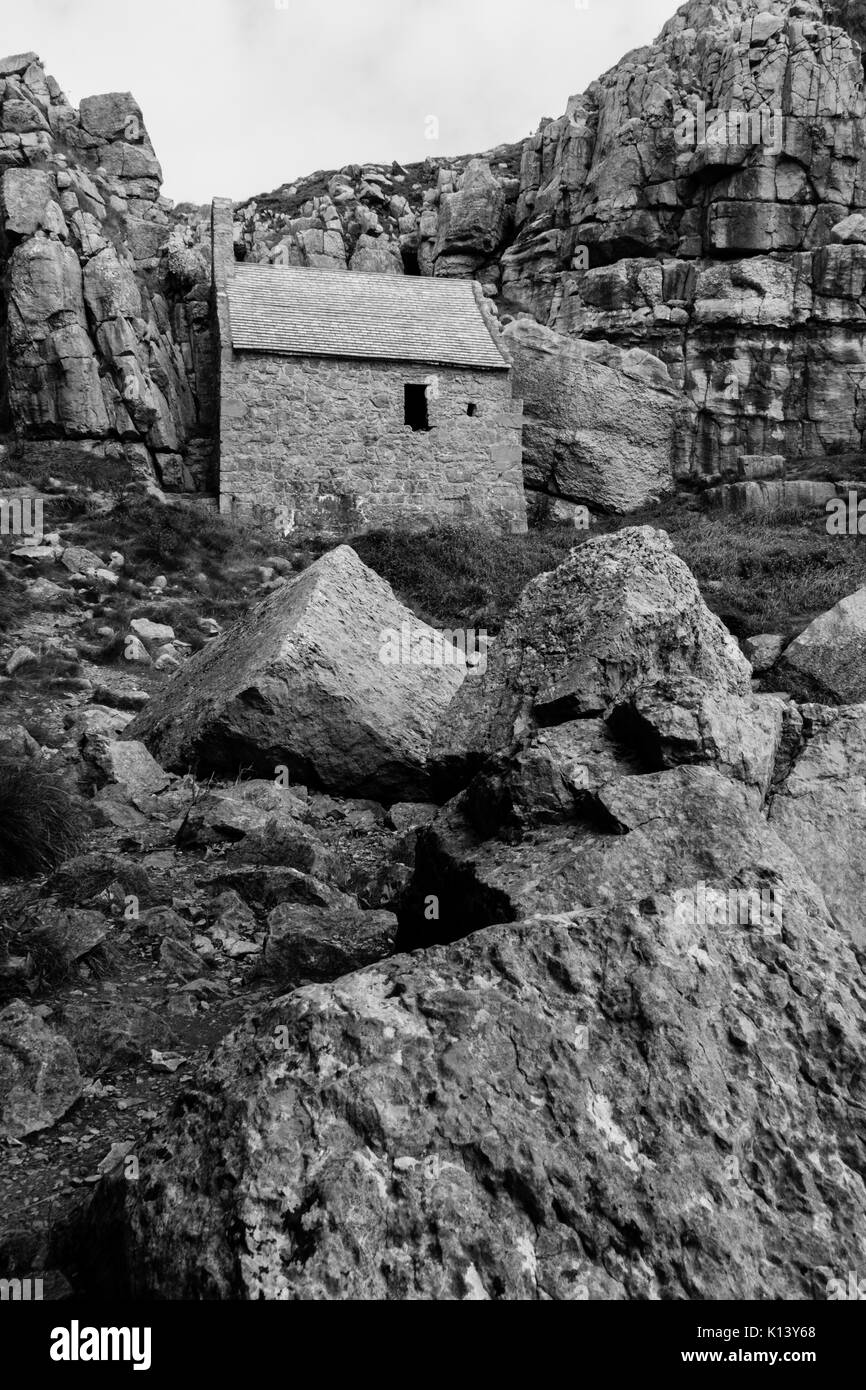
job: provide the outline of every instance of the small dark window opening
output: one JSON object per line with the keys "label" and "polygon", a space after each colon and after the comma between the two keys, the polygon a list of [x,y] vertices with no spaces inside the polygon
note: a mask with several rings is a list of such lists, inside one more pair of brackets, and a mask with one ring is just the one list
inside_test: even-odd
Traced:
{"label": "small dark window opening", "polygon": [[477,416],[478,408],[476,404],[470,402],[467,407],[467,414],[469,417],[473,417]]}
{"label": "small dark window opening", "polygon": [[404,390],[405,424],[411,427],[413,431],[429,431],[430,427],[428,414],[427,387],[423,384],[406,384]]}
{"label": "small dark window opening", "polygon": [[417,248],[403,247],[401,251],[404,273],[410,276],[420,276],[421,272]]}

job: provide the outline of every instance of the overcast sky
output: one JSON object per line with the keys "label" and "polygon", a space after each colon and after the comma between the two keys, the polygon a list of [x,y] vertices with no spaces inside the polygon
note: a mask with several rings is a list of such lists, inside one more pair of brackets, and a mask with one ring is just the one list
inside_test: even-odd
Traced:
{"label": "overcast sky", "polygon": [[[543,116],[561,115],[568,100],[631,49],[650,42],[677,7],[676,0],[3,0],[1,45],[5,54],[35,49],[75,106],[84,95],[130,89],[139,101],[165,177],[164,193],[176,200],[208,201],[214,194],[241,199],[312,172],[352,162],[406,160],[475,152],[526,137]],[[430,115],[439,119],[439,139],[427,139]]]}

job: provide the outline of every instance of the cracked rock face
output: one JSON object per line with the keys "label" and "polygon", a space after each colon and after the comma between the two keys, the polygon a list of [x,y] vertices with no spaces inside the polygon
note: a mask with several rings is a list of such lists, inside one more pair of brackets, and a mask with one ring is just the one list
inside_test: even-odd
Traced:
{"label": "cracked rock face", "polygon": [[[857,454],[863,443],[863,244],[857,220],[864,210],[864,115],[861,54],[843,24],[862,37],[854,7],[762,0],[693,0],[676,11],[653,44],[629,54],[524,144],[516,237],[501,259],[502,293],[508,302],[562,333],[643,347],[663,360],[690,403],[673,452],[676,476],[734,477],[740,455],[782,453],[790,460],[820,467],[830,455]],[[815,382],[803,398],[802,381]],[[827,467],[851,463],[840,456]]]}
{"label": "cracked rock face", "polygon": [[771,803],[770,822],[775,832],[796,852],[803,867],[821,888],[835,917],[861,948],[866,944],[866,759],[866,706],[823,710],[823,725],[808,738]]}
{"label": "cracked rock face", "polygon": [[303,988],[277,1003],[220,1050],[141,1165],[148,1179],[126,1195],[131,1283],[137,1293],[162,1297],[306,1299],[810,1299],[823,1296],[831,1271],[855,1266],[866,1228],[861,1149],[848,1109],[862,1093],[863,1001],[851,952],[817,903],[794,888],[784,934],[683,928],[650,908],[614,906],[488,928],[452,946],[390,961],[327,985]]}
{"label": "cracked rock face", "polygon": [[3,59],[0,80],[0,291],[7,319],[0,334],[0,372],[9,382],[0,399],[0,429],[13,428],[22,441],[40,440],[44,458],[53,441],[74,441],[96,459],[112,459],[144,481],[172,486],[182,474],[181,454],[207,460],[209,340],[207,308],[195,286],[191,300],[184,299],[163,272],[162,255],[169,241],[169,202],[160,196],[162,175],[138,105],[130,93],[111,93],[84,99],[76,112],[34,53]]}

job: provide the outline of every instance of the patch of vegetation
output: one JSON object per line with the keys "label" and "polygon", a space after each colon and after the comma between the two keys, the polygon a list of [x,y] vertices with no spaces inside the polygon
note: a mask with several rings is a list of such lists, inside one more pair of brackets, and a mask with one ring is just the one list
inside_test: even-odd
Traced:
{"label": "patch of vegetation", "polygon": [[2,759],[0,763],[0,876],[20,876],[45,872],[60,863],[72,853],[80,843],[87,827],[82,817],[81,805],[54,770],[32,762]]}
{"label": "patch of vegetation", "polygon": [[814,618],[866,583],[866,538],[828,536],[824,511],[781,511],[740,516],[703,511],[692,497],[680,497],[630,515],[599,519],[589,534],[561,525],[537,528],[523,536],[503,535],[482,526],[451,523],[422,530],[377,530],[355,538],[350,543],[366,563],[388,580],[400,598],[424,620],[438,627],[483,627],[495,635],[523,587],[537,574],[561,564],[572,548],[586,543],[590,536],[610,534],[629,526],[650,525],[668,532],[675,550],[695,574],[707,604],[739,638],[772,631],[793,638]]}
{"label": "patch of vegetation", "polygon": [[84,676],[84,669],[78,661],[55,650],[41,654],[36,661],[32,661],[20,667],[5,685],[4,692],[6,696],[19,691],[48,690],[80,690],[80,683]]}
{"label": "patch of vegetation", "polygon": [[696,576],[706,602],[738,638],[772,632],[793,640],[812,620],[866,584],[866,537],[828,535],[824,510],[787,509],[739,516],[706,512],[681,501],[627,519],[617,519],[616,530],[627,524],[650,524],[667,530],[675,549]]}
{"label": "patch of vegetation", "polygon": [[401,599],[424,621],[439,627],[476,627],[496,634],[521,591],[533,577],[560,564],[581,538],[573,528],[558,526],[516,535],[505,535],[484,526],[452,522],[423,530],[401,529],[378,529],[356,537],[349,542],[364,562],[388,581]]}
{"label": "patch of vegetation", "polygon": [[28,595],[26,586],[11,575],[5,567],[0,564],[0,634],[14,630],[33,610],[34,606]]}
{"label": "patch of vegetation", "polygon": [[76,527],[76,544],[88,546],[101,553],[110,550],[121,550],[126,560],[125,573],[149,583],[159,574],[186,580],[200,573],[226,595],[237,590],[238,571],[251,572],[266,556],[287,554],[285,544],[253,519],[239,523],[201,506],[174,503],[160,504],[149,498],[138,497],[120,503],[110,511],[89,519]]}

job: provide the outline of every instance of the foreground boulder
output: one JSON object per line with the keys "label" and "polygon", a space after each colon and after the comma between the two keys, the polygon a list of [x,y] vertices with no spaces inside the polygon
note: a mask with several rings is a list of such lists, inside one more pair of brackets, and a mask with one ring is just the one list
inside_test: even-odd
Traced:
{"label": "foreground boulder", "polygon": [[780,674],[793,693],[828,703],[853,704],[866,699],[866,586],[841,600],[835,607],[819,616],[788,646],[782,656]]}
{"label": "foreground boulder", "polygon": [[457,652],[451,664],[392,662],[404,627],[411,639],[412,654],[435,654],[435,634],[396,599],[388,584],[363,564],[351,548],[341,545],[255,606],[246,617],[190,660],[125,731],[125,738],[143,740],[163,767],[182,772],[195,764],[200,771],[232,776],[243,768],[272,779],[282,765],[300,782],[342,794],[394,799],[422,799],[429,790],[426,757],[435,727],[464,678],[466,664]]}
{"label": "foreground boulder", "polygon": [[732,636],[706,606],[690,569],[676,556],[666,533],[647,527],[634,527],[586,542],[553,572],[543,574],[527,586],[494,646],[484,675],[466,681],[450,708],[435,751],[444,768],[509,749],[539,725],[560,724],[571,718],[603,714],[645,686],[695,677],[719,694],[748,695],[751,669]]}
{"label": "foreground boulder", "polygon": [[[852,1119],[864,1102],[864,1008],[853,954],[812,894],[790,893],[784,929],[708,929],[647,905],[613,906],[489,928],[451,946],[391,961],[284,997],[221,1048],[141,1161],[148,1182],[117,1184],[127,1284],[137,1296],[168,1298],[347,1300],[811,1299],[824,1297],[833,1272],[856,1268],[866,1233],[863,1139]],[[100,1195],[107,1220],[112,1190]]]}

